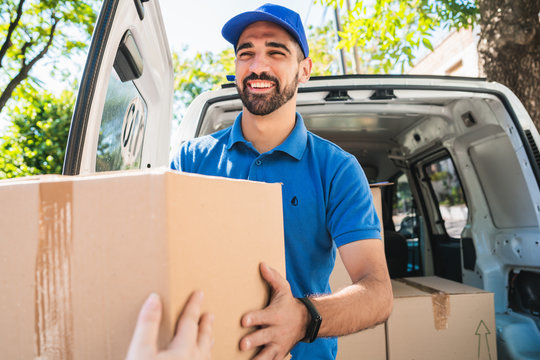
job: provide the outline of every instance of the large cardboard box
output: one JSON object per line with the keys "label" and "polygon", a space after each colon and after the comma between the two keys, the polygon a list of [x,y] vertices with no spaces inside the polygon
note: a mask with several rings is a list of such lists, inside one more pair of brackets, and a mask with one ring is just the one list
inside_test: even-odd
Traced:
{"label": "large cardboard box", "polygon": [[493,293],[488,292],[452,281],[436,277],[420,277],[392,280],[392,284],[394,296],[394,309],[386,324],[388,360],[459,359],[478,359],[495,360],[497,356]]}
{"label": "large cardboard box", "polygon": [[183,174],[165,171],[133,172],[82,177],[49,177],[0,182],[0,315],[0,348],[4,359],[121,359],[125,356],[140,307],[150,292],[158,292],[164,301],[164,319],[160,333],[161,346],[169,342],[181,306],[194,288],[205,291],[204,310],[215,313],[213,357],[217,359],[249,359],[254,353],[239,353],[238,340],[250,330],[240,328],[240,318],[245,312],[264,307],[268,300],[267,288],[260,276],[258,265],[263,260],[285,276],[281,190],[280,185]]}
{"label": "large cardboard box", "polygon": [[[373,328],[361,331],[361,332],[338,338],[338,349],[337,360],[386,360],[386,349],[385,326],[383,323]],[[343,288],[351,284],[351,280],[339,255],[336,258],[334,269],[330,277],[330,284],[333,291]],[[382,220],[381,186],[370,186],[374,203],[378,217]]]}

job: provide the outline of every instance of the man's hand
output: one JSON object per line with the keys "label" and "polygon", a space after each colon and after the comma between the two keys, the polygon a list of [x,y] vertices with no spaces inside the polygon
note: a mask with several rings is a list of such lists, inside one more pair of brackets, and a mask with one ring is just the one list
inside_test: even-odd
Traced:
{"label": "man's hand", "polygon": [[243,327],[251,327],[256,326],[261,328],[243,337],[240,342],[240,346],[241,350],[248,350],[259,346],[263,346],[260,353],[254,358],[255,360],[276,359],[283,359],[295,344],[304,338],[307,325],[309,321],[309,315],[304,305],[298,300],[294,298],[291,292],[289,283],[275,270],[269,267],[265,264],[261,262],[260,269],[263,278],[269,285],[271,289],[271,297],[270,304],[264,309],[248,313],[243,316],[241,323]]}
{"label": "man's hand", "polygon": [[212,336],[212,328],[213,316],[208,314],[201,315],[202,292],[194,292],[190,297],[184,307],[179,320],[176,334],[166,350],[159,353],[157,346],[158,333],[162,314],[162,305],[158,294],[151,294],[145,302],[139,314],[135,330],[126,359],[131,360],[167,359],[174,360],[209,360],[213,343]]}

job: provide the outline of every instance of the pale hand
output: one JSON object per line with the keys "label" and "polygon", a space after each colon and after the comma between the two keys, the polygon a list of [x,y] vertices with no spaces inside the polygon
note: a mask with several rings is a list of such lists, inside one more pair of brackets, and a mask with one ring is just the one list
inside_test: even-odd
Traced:
{"label": "pale hand", "polygon": [[126,360],[148,360],[152,359],[175,360],[209,360],[213,343],[212,336],[212,329],[213,315],[207,314],[201,314],[202,292],[194,292],[187,301],[180,316],[176,334],[166,350],[160,352],[157,347],[158,334],[162,313],[162,305],[158,294],[151,294],[145,302],[141,309]]}

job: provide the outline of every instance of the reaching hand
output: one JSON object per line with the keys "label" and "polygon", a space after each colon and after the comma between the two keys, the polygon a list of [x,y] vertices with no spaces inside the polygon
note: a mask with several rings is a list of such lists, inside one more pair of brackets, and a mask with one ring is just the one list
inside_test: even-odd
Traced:
{"label": "reaching hand", "polygon": [[209,360],[213,343],[212,336],[212,329],[213,315],[207,314],[201,315],[202,292],[194,292],[187,301],[180,316],[176,334],[166,350],[159,352],[157,346],[158,333],[162,314],[162,305],[158,294],[151,294],[147,299],[141,309],[126,360],[148,360],[152,359],[175,360]]}
{"label": "reaching hand", "polygon": [[271,297],[270,304],[264,309],[248,313],[243,316],[241,323],[243,327],[252,327],[257,326],[261,328],[243,337],[240,342],[240,346],[241,350],[248,350],[258,346],[263,346],[260,352],[253,360],[278,359],[283,359],[297,342],[301,340],[305,334],[307,324],[309,320],[309,315],[304,305],[292,295],[289,283],[275,270],[269,267],[262,262],[260,266],[261,275],[271,288]]}

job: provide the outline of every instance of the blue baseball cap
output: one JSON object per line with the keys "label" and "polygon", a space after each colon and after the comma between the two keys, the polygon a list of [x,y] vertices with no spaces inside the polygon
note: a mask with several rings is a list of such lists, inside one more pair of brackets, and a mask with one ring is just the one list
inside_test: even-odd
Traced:
{"label": "blue baseball cap", "polygon": [[301,19],[298,13],[285,7],[268,3],[261,6],[255,10],[242,13],[230,19],[222,28],[222,34],[225,39],[233,45],[236,50],[238,40],[241,34],[248,25],[258,21],[265,21],[272,22],[284,28],[299,44],[306,58],[309,54],[309,48]]}

